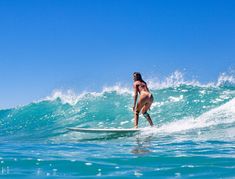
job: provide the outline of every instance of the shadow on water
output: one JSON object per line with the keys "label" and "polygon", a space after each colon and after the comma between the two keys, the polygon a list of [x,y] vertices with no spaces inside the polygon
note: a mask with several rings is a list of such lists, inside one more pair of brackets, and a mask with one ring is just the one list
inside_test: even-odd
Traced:
{"label": "shadow on water", "polygon": [[151,148],[153,146],[152,141],[154,141],[154,136],[152,135],[145,136],[141,135],[140,136],[138,132],[136,133],[131,132],[129,133],[106,133],[93,136],[91,134],[89,137],[89,135],[85,138],[78,139],[75,141],[80,142],[94,142],[114,140],[120,139],[120,140],[124,139],[129,138],[131,143],[132,143],[132,148],[131,153],[137,155],[145,155],[151,153],[152,153]]}
{"label": "shadow on water", "polygon": [[112,140],[117,139],[125,137],[131,137],[137,134],[135,133],[129,132],[131,133],[122,133],[124,134],[118,133],[114,133],[103,136],[105,135],[102,135],[97,137],[97,136],[95,137],[87,138],[76,140],[79,142],[93,141],[97,141]]}
{"label": "shadow on water", "polygon": [[80,142],[95,142],[113,140],[125,138],[133,138],[130,140],[134,139],[133,145],[133,149],[131,151],[132,154],[139,155],[143,155],[148,154],[153,152],[150,149],[152,145],[152,141],[154,140],[154,136],[153,135],[145,136],[139,135],[139,133],[135,133],[129,132],[131,133],[108,133],[100,135],[92,136],[85,138],[78,139],[75,141]]}
{"label": "shadow on water", "polygon": [[136,139],[136,144],[132,150],[131,149],[131,153],[138,155],[143,155],[148,154],[153,152],[150,149],[151,145],[152,147],[151,141],[153,140],[153,136],[149,136],[142,138],[144,137],[137,136]]}

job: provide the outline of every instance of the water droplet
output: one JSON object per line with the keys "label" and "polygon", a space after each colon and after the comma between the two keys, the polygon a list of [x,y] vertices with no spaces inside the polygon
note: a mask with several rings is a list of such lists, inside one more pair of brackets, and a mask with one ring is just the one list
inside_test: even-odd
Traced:
{"label": "water droplet", "polygon": [[137,171],[135,171],[134,175],[138,177],[142,176],[143,174]]}
{"label": "water droplet", "polygon": [[90,166],[93,164],[91,163],[85,163],[85,165]]}

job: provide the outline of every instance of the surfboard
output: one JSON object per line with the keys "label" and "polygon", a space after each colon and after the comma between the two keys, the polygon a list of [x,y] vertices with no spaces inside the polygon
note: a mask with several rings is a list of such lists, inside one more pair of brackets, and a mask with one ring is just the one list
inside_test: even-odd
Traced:
{"label": "surfboard", "polygon": [[130,128],[126,129],[128,128],[107,128],[103,129],[97,128],[80,128],[74,127],[76,128],[67,128],[68,130],[73,131],[87,133],[133,133],[141,131],[139,130],[141,129]]}

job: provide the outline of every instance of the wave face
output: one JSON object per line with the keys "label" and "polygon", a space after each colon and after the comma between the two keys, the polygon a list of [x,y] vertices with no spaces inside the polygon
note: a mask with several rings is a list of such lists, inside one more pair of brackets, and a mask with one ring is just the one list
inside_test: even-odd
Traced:
{"label": "wave face", "polygon": [[[73,127],[111,128],[128,128],[133,127],[133,116],[132,107],[133,103],[132,90],[127,88],[123,88],[119,86],[115,86],[106,88],[100,93],[94,92],[89,92],[77,95],[71,91],[64,92],[56,91],[50,96],[41,101],[32,103],[24,106],[5,110],[0,110],[0,125],[1,127],[0,136],[8,140],[12,139],[37,140],[44,140],[48,141],[53,139],[64,140],[68,134],[66,134],[66,127]],[[231,77],[221,76],[216,84],[201,85],[196,82],[184,82],[180,73],[176,72],[175,74],[160,84],[149,81],[150,87],[155,99],[150,112],[153,120],[158,129],[156,131],[166,132],[168,133],[214,126],[218,126],[229,123],[234,124],[235,118],[235,88],[233,84],[235,80]],[[140,127],[147,127],[149,123],[140,115]],[[150,131],[154,132],[154,128]]]}
{"label": "wave face", "polygon": [[155,99],[150,111],[155,127],[151,128],[141,114],[139,127],[143,127],[140,133],[131,135],[85,134],[70,132],[65,128],[72,127],[113,128],[128,128],[133,127],[133,116],[132,107],[133,103],[132,90],[119,85],[104,88],[102,92],[85,92],[79,95],[71,91],[64,92],[56,91],[50,96],[42,100],[14,108],[0,110],[0,176],[8,178],[33,178],[37,177],[44,178],[50,176],[58,178],[75,178],[114,177],[118,178],[123,177],[134,178],[138,177],[181,178],[209,178],[234,177],[235,160],[234,156],[235,136],[235,81],[233,77],[222,74],[217,83],[201,84],[196,81],[185,81],[181,73],[177,72],[162,82],[151,80],[147,81]]}

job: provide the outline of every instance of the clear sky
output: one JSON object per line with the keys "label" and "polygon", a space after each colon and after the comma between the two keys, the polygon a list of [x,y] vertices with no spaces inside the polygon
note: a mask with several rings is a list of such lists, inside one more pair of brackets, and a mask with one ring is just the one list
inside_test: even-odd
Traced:
{"label": "clear sky", "polygon": [[89,90],[98,91],[105,85],[112,85],[118,82],[130,84],[132,71],[140,71],[145,76],[166,76],[177,70],[183,71],[189,76],[195,76],[200,82],[215,81],[221,72],[225,72],[235,67],[235,0],[229,0],[99,0],[0,0],[0,108],[10,107],[21,104],[26,104],[32,101],[37,100],[49,95],[55,89],[73,89],[77,91]]}

